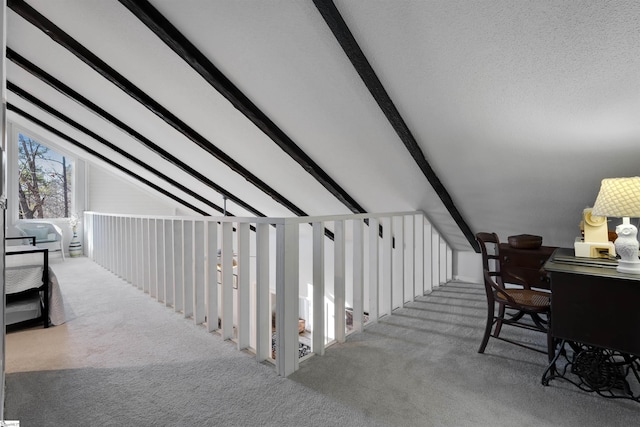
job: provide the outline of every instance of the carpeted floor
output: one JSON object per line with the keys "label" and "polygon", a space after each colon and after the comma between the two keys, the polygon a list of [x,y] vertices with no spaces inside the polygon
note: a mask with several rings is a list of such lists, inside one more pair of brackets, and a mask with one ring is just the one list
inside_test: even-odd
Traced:
{"label": "carpeted floor", "polygon": [[[640,404],[630,401],[610,400],[580,391],[559,380],[544,388],[539,382],[546,363],[546,356],[491,339],[484,355],[476,354],[484,326],[485,303],[481,284],[450,283],[365,329],[364,333],[350,335],[346,343],[330,347],[323,357],[313,357],[301,363],[301,369],[286,379],[277,376],[272,365],[256,363],[254,358],[172,311],[85,258],[53,263],[71,318],[66,324],[48,329],[32,328],[7,334],[6,420],[21,420],[21,427],[66,426],[510,426],[631,426],[640,418]],[[516,330],[511,335],[542,344],[544,337]]]}

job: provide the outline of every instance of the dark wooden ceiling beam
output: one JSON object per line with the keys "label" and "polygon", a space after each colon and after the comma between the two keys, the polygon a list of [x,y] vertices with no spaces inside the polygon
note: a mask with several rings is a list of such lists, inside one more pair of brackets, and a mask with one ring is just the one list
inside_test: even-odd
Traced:
{"label": "dark wooden ceiling beam", "polygon": [[315,5],[364,83],[413,158],[460,229],[476,252],[480,252],[479,246],[472,231],[455,205],[450,195],[432,168],[404,120],[373,69],[332,0],[313,0]]}
{"label": "dark wooden ceiling beam", "polygon": [[[229,216],[236,216],[231,212],[224,209],[146,164],[72,119],[64,115],[11,82],[7,82],[7,88],[12,92],[63,122],[73,127],[113,150],[182,191],[216,210]],[[7,56],[11,61],[71,99],[103,118],[146,145],[156,146],[153,143],[90,101],[27,60],[8,47]],[[232,195],[228,198],[260,217],[264,217],[264,214]],[[180,167],[183,163],[167,153],[159,155]],[[325,235],[333,241],[334,237],[332,232],[325,228]],[[212,182],[213,189],[224,194],[227,192],[217,190],[217,185]],[[205,184],[208,179],[199,177]],[[191,170],[186,164],[184,169]],[[133,172],[129,174],[138,177]],[[191,208],[191,204],[186,206]],[[180,199],[176,200],[182,203]],[[253,226],[249,227],[254,230]],[[20,112],[24,112],[16,108]]]}
{"label": "dark wooden ceiling beam", "polygon": [[[7,80],[7,89],[22,98],[54,117],[88,136],[129,160],[140,167],[154,174],[167,183],[173,186],[177,189],[219,212],[223,213],[224,209],[212,202],[206,198],[176,181],[128,153],[124,150],[67,116],[58,111],[18,86]],[[233,216],[231,213],[227,212],[229,215]]]}
{"label": "dark wooden ceiling beam", "polygon": [[8,0],[7,5],[10,9],[42,31],[54,41],[65,48],[103,77],[140,103],[187,138],[196,144],[266,194],[298,216],[308,216],[305,212],[257,177],[190,127],[167,109],[161,105],[106,63],[25,2],[21,0]]}
{"label": "dark wooden ceiling beam", "polygon": [[138,141],[149,149],[157,154],[170,163],[196,179],[241,207],[258,216],[265,217],[263,213],[234,195],[179,159],[168,152],[117,118],[74,90],[40,68],[7,46],[6,55],[10,61],[70,99],[87,109]]}
{"label": "dark wooden ceiling beam", "polygon": [[364,208],[340,186],[261,110],[238,88],[194,45],[156,9],[147,0],[118,0],[179,56],[186,62],[238,110],[271,139],[286,153],[351,211],[355,213],[365,213]]}
{"label": "dark wooden ceiling beam", "polygon": [[123,172],[146,185],[186,207],[203,216],[210,216],[210,214],[178,197],[167,189],[160,186],[134,173],[108,157],[101,154],[78,141],[68,136],[57,129],[17,107],[12,104],[8,103],[7,110],[17,113],[25,118],[71,144],[80,148],[95,157],[105,162],[111,166]]}

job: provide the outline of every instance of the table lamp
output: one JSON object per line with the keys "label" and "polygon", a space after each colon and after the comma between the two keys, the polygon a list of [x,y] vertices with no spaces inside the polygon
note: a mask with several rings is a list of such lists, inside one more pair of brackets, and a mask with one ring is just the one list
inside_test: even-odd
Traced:
{"label": "table lamp", "polygon": [[638,255],[639,243],[637,239],[637,228],[630,223],[630,217],[640,217],[640,177],[629,177],[627,178],[610,178],[602,180],[601,187],[592,211],[592,215],[623,218],[623,223],[615,227],[618,237],[614,243],[616,251],[620,258],[617,268],[617,272],[640,274],[640,262]]}

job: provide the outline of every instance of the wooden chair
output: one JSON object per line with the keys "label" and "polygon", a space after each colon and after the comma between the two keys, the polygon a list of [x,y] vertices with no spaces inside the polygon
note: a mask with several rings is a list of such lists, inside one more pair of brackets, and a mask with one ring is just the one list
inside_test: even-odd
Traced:
{"label": "wooden chair", "polygon": [[[543,353],[547,353],[550,361],[554,355],[553,341],[548,322],[550,311],[550,294],[546,292],[531,290],[525,280],[515,276],[522,288],[505,288],[500,269],[500,261],[498,249],[499,239],[495,233],[477,233],[476,238],[480,245],[482,254],[484,281],[488,305],[487,320],[484,337],[478,352],[484,353],[490,337],[496,338],[526,348]],[[509,325],[541,332],[547,334],[547,351],[516,341],[499,336],[503,325]],[[526,316],[531,317],[532,323],[521,321]],[[498,315],[495,314],[496,304],[498,308]]]}

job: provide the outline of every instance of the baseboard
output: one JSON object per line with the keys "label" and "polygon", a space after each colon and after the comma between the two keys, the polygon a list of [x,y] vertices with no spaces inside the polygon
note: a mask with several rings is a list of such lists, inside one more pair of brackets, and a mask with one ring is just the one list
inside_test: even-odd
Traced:
{"label": "baseboard", "polygon": [[457,281],[469,283],[475,283],[480,284],[483,282],[482,281],[475,277],[465,276],[456,276],[458,275],[454,276],[454,280]]}

